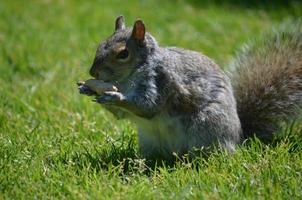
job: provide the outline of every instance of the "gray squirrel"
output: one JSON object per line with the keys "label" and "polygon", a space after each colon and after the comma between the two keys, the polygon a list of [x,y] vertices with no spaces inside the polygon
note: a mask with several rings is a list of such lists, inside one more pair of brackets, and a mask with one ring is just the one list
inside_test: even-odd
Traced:
{"label": "gray squirrel", "polygon": [[200,53],[175,47],[160,47],[152,35],[146,31],[143,21],[139,20],[135,21],[133,28],[126,28],[123,16],[119,16],[116,20],[114,33],[97,48],[96,55],[89,74],[96,79],[114,85],[116,90],[105,89],[100,93],[96,93],[92,86],[83,82],[79,84],[80,93],[88,95],[96,95],[95,101],[102,105],[119,118],[128,118],[137,125],[138,131],[139,148],[143,157],[149,159],[156,159],[173,160],[175,155],[181,156],[197,149],[210,150],[217,147],[231,151],[246,138],[255,135],[262,140],[270,140],[274,132],[278,130],[281,121],[285,121],[297,116],[302,105],[302,32],[300,21],[283,27],[268,35],[262,41],[249,45],[239,54],[230,68],[230,72],[223,72],[213,60]]}

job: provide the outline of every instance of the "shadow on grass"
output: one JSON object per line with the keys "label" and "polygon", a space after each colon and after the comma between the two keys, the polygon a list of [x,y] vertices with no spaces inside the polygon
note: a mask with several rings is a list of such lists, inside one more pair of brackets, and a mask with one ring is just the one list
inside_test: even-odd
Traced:
{"label": "shadow on grass", "polygon": [[47,164],[53,167],[57,168],[61,166],[66,167],[71,167],[79,174],[86,170],[99,172],[100,171],[106,171],[110,174],[117,174],[122,177],[126,175],[138,174],[145,175],[149,176],[152,172],[160,170],[160,168],[164,168],[170,172],[174,171],[178,166],[190,166],[190,168],[196,168],[195,164],[192,161],[188,156],[180,157],[175,156],[174,160],[167,161],[162,159],[155,159],[149,160],[143,159],[139,156],[135,139],[135,135],[123,142],[115,142],[119,144],[119,145],[112,144],[105,147],[100,146],[96,146],[92,148],[88,148],[83,146],[80,150],[76,151],[76,150],[67,151],[63,154],[57,155],[47,159]]}
{"label": "shadow on grass", "polygon": [[[197,170],[206,166],[209,157],[213,155],[220,155],[226,153],[217,149],[213,151],[215,153],[207,154],[200,152],[194,155],[198,155],[196,159],[191,159],[188,157],[177,158],[173,161],[153,160],[146,160],[139,157],[135,141],[135,137],[134,135],[126,140],[118,143],[119,145],[112,144],[105,147],[97,146],[92,149],[89,149],[83,146],[81,151],[66,152],[55,158],[52,158],[48,160],[49,165],[56,167],[63,164],[63,166],[72,166],[79,174],[84,170],[94,171],[98,172],[105,169],[108,173],[117,174],[122,177],[135,174],[145,175],[149,176],[153,171],[158,171],[161,166],[171,172],[180,167],[184,167]],[[242,147],[252,153],[254,152],[263,153],[268,145],[273,148],[284,145],[289,153],[302,152],[302,124],[294,122],[284,127],[281,134],[269,143],[267,144],[263,143],[257,138],[250,138],[243,143]]]}
{"label": "shadow on grass", "polygon": [[146,160],[141,158],[138,153],[137,146],[135,141],[135,137],[134,135],[124,141],[116,141],[105,146],[95,146],[92,148],[88,148],[84,146],[79,150],[75,150],[67,151],[64,153],[47,159],[47,163],[51,166],[56,168],[60,166],[71,166],[79,173],[84,170],[94,171],[98,172],[104,170],[110,173],[118,174],[121,176],[132,174],[141,174],[148,175],[159,167],[165,166],[172,169],[173,167],[173,163],[160,160]]}
{"label": "shadow on grass", "polygon": [[288,143],[289,145],[288,150],[290,153],[297,152],[302,152],[302,116],[296,120],[294,120],[290,123],[289,124],[285,124],[282,130],[282,131],[276,133],[276,137],[274,138],[270,144],[272,146],[276,146],[282,143]]}
{"label": "shadow on grass", "polygon": [[302,152],[302,123],[301,119],[299,119],[288,123],[284,123],[281,129],[274,134],[274,138],[268,141],[262,141],[258,138],[256,136],[248,138],[249,139],[245,140],[242,146],[243,146],[247,148],[255,149],[252,147],[256,145],[254,144],[259,144],[255,146],[260,147],[264,149],[263,147],[268,146],[274,148],[276,148],[281,145],[285,145],[286,146],[289,153]]}
{"label": "shadow on grass", "polygon": [[97,146],[92,149],[89,149],[85,147],[82,148],[82,151],[65,154],[59,158],[59,162],[63,163],[65,166],[73,162],[77,170],[81,170],[89,168],[91,170],[99,171],[102,170],[109,170],[114,169],[114,171],[117,171],[122,174],[132,171],[139,170],[144,170],[142,169],[137,169],[144,166],[139,166],[142,161],[137,154],[136,147],[133,138],[126,142],[123,142],[117,146],[113,143],[109,147],[103,148],[101,146]]}

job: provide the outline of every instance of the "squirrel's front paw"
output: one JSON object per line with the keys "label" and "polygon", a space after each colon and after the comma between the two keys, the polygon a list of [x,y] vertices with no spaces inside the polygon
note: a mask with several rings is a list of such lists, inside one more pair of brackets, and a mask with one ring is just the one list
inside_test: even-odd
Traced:
{"label": "squirrel's front paw", "polygon": [[109,92],[105,92],[104,95],[96,97],[95,101],[101,104],[117,104],[125,100],[125,96],[121,93],[120,92],[108,91]]}

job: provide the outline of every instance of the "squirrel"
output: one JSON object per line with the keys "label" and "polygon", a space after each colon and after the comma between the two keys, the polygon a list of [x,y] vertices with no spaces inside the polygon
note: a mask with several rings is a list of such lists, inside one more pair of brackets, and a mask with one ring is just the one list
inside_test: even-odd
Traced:
{"label": "squirrel", "polygon": [[175,153],[179,156],[192,152],[196,149],[210,150],[218,147],[231,152],[246,139],[254,135],[264,141],[269,141],[280,127],[280,122],[292,119],[297,116],[302,105],[302,27],[300,21],[290,25],[286,25],[272,32],[261,40],[244,48],[238,55],[228,71],[223,71],[213,60],[198,52],[175,47],[161,47],[150,33],[146,29],[142,20],[136,20],[132,28],[126,28],[123,16],[118,16],[115,22],[115,31],[110,37],[99,45],[89,74],[96,79],[114,85],[114,90],[104,89],[96,93],[90,84],[80,83],[80,94],[95,95],[95,101],[103,106],[118,118],[127,118],[137,124],[139,149],[143,157],[147,159],[156,159],[171,160],[175,159]]}

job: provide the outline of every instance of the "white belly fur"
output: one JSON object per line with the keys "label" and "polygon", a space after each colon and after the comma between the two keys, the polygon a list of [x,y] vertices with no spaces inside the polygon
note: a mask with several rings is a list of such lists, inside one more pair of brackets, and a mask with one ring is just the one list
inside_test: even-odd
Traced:
{"label": "white belly fur", "polygon": [[141,152],[144,157],[149,157],[153,155],[159,155],[166,157],[170,157],[174,153],[181,154],[185,151],[187,151],[187,139],[185,136],[185,132],[182,127],[179,118],[172,118],[167,116],[167,115],[163,113],[149,120],[135,116],[130,117],[131,120],[137,124],[138,130],[139,144]]}

